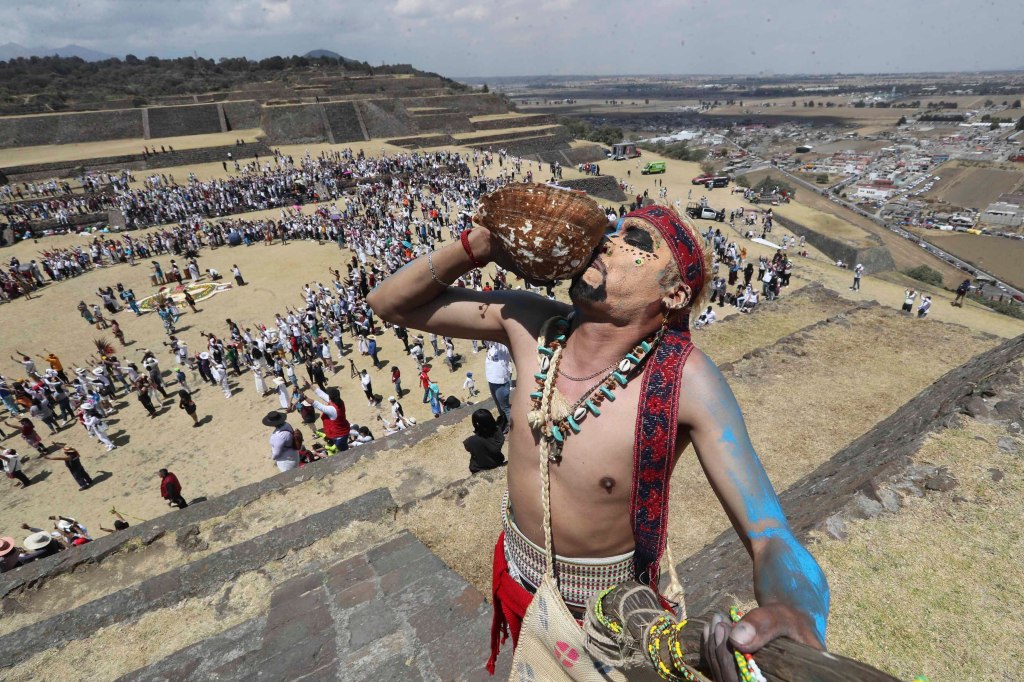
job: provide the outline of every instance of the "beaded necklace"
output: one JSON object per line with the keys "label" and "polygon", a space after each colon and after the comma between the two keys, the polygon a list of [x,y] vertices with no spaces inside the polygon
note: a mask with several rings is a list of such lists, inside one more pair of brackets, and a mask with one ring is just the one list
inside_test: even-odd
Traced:
{"label": "beaded necklace", "polygon": [[530,427],[540,432],[541,446],[546,452],[549,461],[558,464],[561,460],[561,451],[566,438],[581,431],[581,424],[590,414],[597,418],[601,413],[599,406],[606,400],[612,403],[615,399],[614,390],[626,387],[638,368],[657,346],[665,331],[665,325],[652,335],[635,346],[617,363],[604,370],[605,375],[562,414],[555,416],[552,408],[556,390],[555,383],[566,341],[571,329],[571,319],[556,316],[548,320],[543,326],[538,341],[538,357],[539,371],[533,375],[539,387],[530,394],[533,408],[527,416]]}

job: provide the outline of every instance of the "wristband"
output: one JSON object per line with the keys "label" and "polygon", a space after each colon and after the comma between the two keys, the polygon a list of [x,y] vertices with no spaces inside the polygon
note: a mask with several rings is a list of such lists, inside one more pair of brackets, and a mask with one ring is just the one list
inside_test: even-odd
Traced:
{"label": "wristband", "polygon": [[481,269],[485,266],[478,261],[473,252],[469,243],[469,235],[472,229],[472,227],[462,232],[460,239],[463,247],[470,259],[471,263],[475,268]]}

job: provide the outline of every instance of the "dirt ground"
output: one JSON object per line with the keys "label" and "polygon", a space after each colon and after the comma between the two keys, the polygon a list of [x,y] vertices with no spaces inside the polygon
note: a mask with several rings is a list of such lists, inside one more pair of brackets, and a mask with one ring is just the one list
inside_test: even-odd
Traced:
{"label": "dirt ground", "polygon": [[[156,419],[150,420],[132,395],[117,401],[118,412],[110,419],[110,433],[118,448],[108,453],[76,423],[51,436],[44,425],[37,424],[47,446],[64,441],[80,450],[86,470],[100,482],[81,493],[61,462],[47,462],[34,455],[24,464],[28,476],[36,482],[29,489],[10,488],[0,501],[0,532],[21,536],[20,523],[43,526],[48,515],[60,514],[77,518],[98,535],[100,523],[110,527],[112,506],[135,519],[147,519],[168,511],[160,495],[156,470],[164,466],[175,472],[183,484],[186,500],[211,497],[277,472],[269,458],[268,431],[259,424],[263,414],[280,406],[275,394],[260,398],[250,375],[231,379],[234,392],[230,400],[214,387],[200,385],[198,375],[188,380],[199,389],[195,397],[204,426],[195,429],[173,399],[165,400]],[[201,331],[225,334],[227,317],[244,327],[272,320],[273,313],[301,303],[299,292],[304,282],[329,281],[328,267],[339,268],[348,256],[329,243],[319,247],[315,242],[292,242],[288,244],[203,250],[198,264],[227,273],[237,262],[249,286],[226,290],[199,304],[199,312],[182,314],[178,335],[195,351],[205,344]],[[141,298],[155,292],[149,281],[148,264],[98,269],[71,281],[47,285],[36,297],[0,306],[0,323],[4,342],[0,373],[15,379],[25,374],[8,356],[16,350],[37,355],[45,348],[58,354],[67,369],[83,364],[94,353],[93,340],[102,337],[114,340],[108,331],[97,331],[85,323],[74,308],[81,299],[95,299],[96,288],[122,282]],[[394,392],[390,379],[390,365],[396,364],[402,369],[405,413],[419,420],[432,419],[429,408],[421,402],[415,365],[392,333],[380,336],[382,369],[376,369],[353,348],[342,360],[343,369],[328,380],[342,389],[350,422],[368,425],[375,435],[383,435],[376,418],[377,408],[369,407],[356,379],[350,378],[349,359],[360,369],[370,369],[375,393],[385,400]],[[130,345],[117,350],[124,358],[138,362],[145,347],[155,351],[165,370],[174,366],[159,318],[154,313],[136,317],[128,310],[116,315]],[[470,342],[456,341],[456,349],[466,358],[464,367],[452,374],[439,358],[432,373],[443,393],[464,397],[462,386],[466,371],[472,371],[486,397],[482,354],[474,354]],[[63,236],[36,243],[22,243],[4,252],[26,260],[47,246],[87,240],[80,236]],[[11,435],[1,443],[26,455],[31,452],[18,436]]]}
{"label": "dirt ground", "polygon": [[236,140],[241,139],[248,143],[257,141],[257,137],[264,135],[262,129],[248,129],[219,133],[148,139],[126,139],[85,143],[0,149],[0,167],[94,158],[143,153],[144,147],[154,148],[163,145],[169,145],[177,150],[234,144]]}

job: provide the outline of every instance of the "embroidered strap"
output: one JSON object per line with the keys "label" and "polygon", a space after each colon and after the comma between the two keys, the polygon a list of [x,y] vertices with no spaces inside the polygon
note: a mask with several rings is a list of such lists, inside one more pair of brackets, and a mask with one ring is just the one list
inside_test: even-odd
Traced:
{"label": "embroidered strap", "polygon": [[657,591],[659,561],[666,542],[669,483],[676,442],[680,380],[683,367],[693,347],[684,316],[681,323],[668,330],[645,368],[634,436],[634,464],[631,500],[631,520],[635,543],[634,569],[637,580]]}

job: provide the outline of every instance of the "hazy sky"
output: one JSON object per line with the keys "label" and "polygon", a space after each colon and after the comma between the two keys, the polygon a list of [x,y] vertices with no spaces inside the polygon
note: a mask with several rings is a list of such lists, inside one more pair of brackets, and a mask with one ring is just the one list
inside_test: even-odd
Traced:
{"label": "hazy sky", "polygon": [[980,0],[972,3],[941,0],[864,0],[842,3],[831,0],[781,0],[769,3],[740,0],[392,0],[70,0],[41,1],[5,0],[0,41],[55,48],[72,42],[116,55],[176,57],[194,53],[207,57],[291,55],[322,47],[369,63],[407,63],[452,77],[537,74],[725,73],[811,73],[976,70],[1024,68],[1024,17],[1020,0]]}

